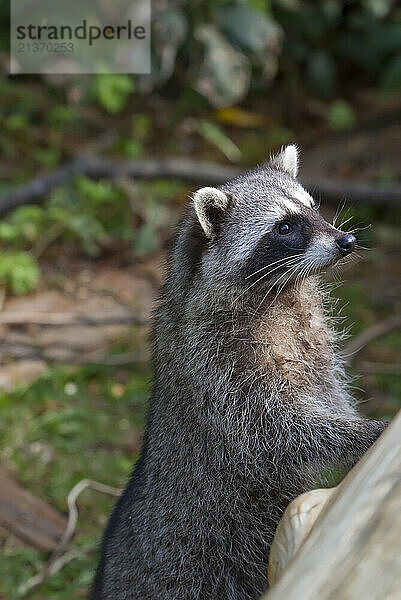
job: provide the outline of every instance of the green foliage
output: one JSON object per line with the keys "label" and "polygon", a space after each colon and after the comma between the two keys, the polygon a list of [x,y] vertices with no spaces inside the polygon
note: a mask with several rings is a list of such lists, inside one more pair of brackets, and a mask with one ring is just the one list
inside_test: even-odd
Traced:
{"label": "green foliage", "polygon": [[119,152],[123,155],[131,159],[137,159],[142,156],[145,142],[146,142],[151,130],[151,120],[146,114],[136,114],[132,120],[132,128],[130,137],[122,137],[116,145]]}
{"label": "green foliage", "polygon": [[54,242],[52,233],[56,234],[55,239],[62,236],[66,239],[74,239],[78,241],[81,247],[88,255],[93,256],[99,254],[102,244],[107,243],[109,236],[128,234],[129,230],[127,226],[129,206],[126,196],[119,188],[115,187],[109,182],[95,182],[83,176],[78,176],[75,181],[75,185],[57,188],[53,191],[48,200],[43,206],[24,206],[17,209],[4,221],[0,225],[0,240],[7,242],[9,246],[28,248],[49,236],[49,243]]}
{"label": "green foliage", "polygon": [[[326,0],[318,3],[310,0],[262,2],[257,0],[251,2],[210,0],[194,7],[190,0],[184,0],[178,8],[161,11],[156,17],[153,34],[152,77],[147,79],[147,86],[159,86],[172,78],[179,87],[192,86],[214,106],[229,106],[242,100],[253,87],[260,89],[266,88],[281,69],[287,75],[294,72],[305,76],[305,80],[312,92],[324,98],[331,98],[338,88],[343,72],[346,76],[353,67],[364,70],[367,76],[385,89],[397,89],[400,84],[400,59],[401,41],[399,15],[391,2],[377,2],[373,0],[351,3],[341,0]],[[343,70],[344,58],[348,64],[348,71]]]}
{"label": "green foliage", "polygon": [[144,142],[147,138],[151,130],[151,126],[152,124],[150,119],[148,115],[142,114],[137,114],[133,117],[132,124],[132,135],[137,141]]}
{"label": "green foliage", "polygon": [[[17,209],[6,219],[0,223],[0,243],[8,250],[0,252],[0,283],[9,291],[18,295],[29,293],[38,283],[40,272],[35,256],[61,236],[77,240],[88,255],[94,256],[99,253],[101,244],[108,240],[108,232],[113,231],[113,227],[121,226],[124,218],[122,207],[127,208],[126,197],[108,183],[96,182],[81,177],[76,180],[75,187],[57,188],[43,206],[24,206]],[[33,253],[26,250],[33,249]]]}
{"label": "green foliage", "polygon": [[17,208],[11,214],[7,219],[0,223],[0,240],[10,243],[22,244],[26,243],[30,244],[36,241],[41,233],[46,224],[46,216],[43,208],[35,205],[28,205]]}
{"label": "green foliage", "polygon": [[[140,373],[131,367],[128,371],[101,366],[91,366],[80,369],[54,367],[29,387],[22,387],[12,393],[0,392],[0,420],[2,424],[2,434],[0,442],[0,456],[17,469],[19,480],[35,494],[43,498],[62,512],[67,512],[66,498],[71,488],[81,479],[87,477],[119,488],[126,481],[136,457],[135,451],[130,450],[130,443],[138,437],[138,431],[143,427],[148,388],[148,372]],[[87,490],[79,498],[78,535],[71,545],[79,555],[29,597],[33,600],[51,599],[58,600],[85,597],[93,577],[97,556],[97,549],[104,526],[116,499]],[[36,574],[47,559],[46,554],[29,548],[18,547],[8,543],[2,547],[0,566],[1,593],[8,600],[19,600],[18,586]]]}
{"label": "green foliage", "polygon": [[170,218],[170,214],[167,203],[171,201],[177,191],[182,189],[180,183],[160,180],[161,181],[151,183],[147,182],[141,183],[138,187],[135,205],[135,213],[141,219],[141,224],[135,233],[134,240],[134,251],[136,255],[141,256],[149,253],[157,249],[159,245],[159,240],[158,231],[161,225],[169,223]]}
{"label": "green foliage", "polygon": [[54,104],[50,109],[47,115],[47,119],[50,126],[57,129],[70,124],[74,122],[77,117],[74,108],[71,106],[63,104]]}
{"label": "green foliage", "polygon": [[95,78],[95,82],[93,90],[95,97],[106,111],[113,114],[118,113],[125,107],[126,103],[134,88],[133,80],[130,76],[121,74],[97,74]]}
{"label": "green foliage", "polygon": [[33,158],[39,163],[44,166],[49,167],[54,167],[60,162],[61,154],[59,150],[53,147],[54,148],[43,148],[37,149],[34,153]]}
{"label": "green foliage", "polygon": [[332,103],[329,109],[328,116],[328,120],[330,128],[334,130],[342,130],[349,129],[353,127],[355,123],[355,114],[350,104],[344,101],[339,100]]}
{"label": "green foliage", "polygon": [[120,139],[117,145],[118,151],[124,156],[130,159],[134,160],[138,159],[142,156],[143,150],[143,145],[141,142],[131,138],[124,138],[126,137]]}
{"label": "green foliage", "polygon": [[14,113],[5,119],[4,124],[8,131],[13,132],[21,131],[27,128],[28,124],[29,124],[26,115],[18,113]]}
{"label": "green foliage", "polygon": [[217,2],[209,1],[194,7],[193,2],[187,0],[175,9],[168,8],[159,13],[154,26],[153,36],[154,40],[152,78],[146,82],[158,86],[175,76],[177,64],[181,73],[180,85],[192,86],[214,106],[228,106],[236,103],[246,96],[250,88],[251,74],[256,81],[270,82],[277,71],[277,59],[281,44],[281,29],[260,3],[228,2]]}
{"label": "green foliage", "polygon": [[[24,294],[32,290],[38,282],[39,272],[35,256],[40,256],[48,247],[56,242],[71,241],[77,242],[78,248],[89,256],[95,257],[115,239],[131,241],[134,253],[141,255],[154,251],[159,245],[159,228],[170,222],[170,211],[166,203],[183,187],[180,183],[164,181],[138,184],[132,206],[128,195],[122,188],[107,181],[95,181],[83,176],[77,176],[72,185],[56,188],[42,206],[28,205],[16,209],[0,223],[0,281],[11,293]],[[1,246],[6,249],[1,255]],[[134,225],[138,217],[139,223]]]}
{"label": "green foliage", "polygon": [[6,252],[0,254],[0,283],[8,290],[17,295],[23,295],[33,290],[37,285],[39,278],[39,269],[35,259],[32,255],[26,252]]}
{"label": "green foliage", "polygon": [[389,16],[390,4],[385,10],[375,11],[375,2],[356,3],[352,5],[343,1],[314,3],[306,1],[300,2],[292,8],[280,6],[280,2],[276,3],[275,17],[285,30],[286,36],[283,51],[284,57],[292,62],[298,70],[306,68],[307,79],[313,91],[324,98],[332,96],[335,92],[338,85],[340,71],[344,71],[343,64],[347,61],[347,75],[352,67],[361,69],[377,82],[381,82],[383,70],[399,53],[401,46],[400,25],[393,22]]}
{"label": "green foliage", "polygon": [[108,237],[105,227],[105,220],[108,213],[107,208],[113,209],[113,205],[124,198],[117,189],[112,186],[110,182],[94,182],[82,176],[76,178],[74,187],[57,188],[51,195],[47,205],[43,209],[47,221],[46,228],[57,226],[67,239],[76,239],[80,244],[82,249],[90,256],[95,256],[99,254],[101,245],[107,243]]}
{"label": "green foliage", "polygon": [[209,142],[220,150],[230,161],[235,162],[241,160],[241,152],[237,145],[228,137],[221,127],[220,127],[215,123],[205,120],[195,120],[194,122],[197,132]]}

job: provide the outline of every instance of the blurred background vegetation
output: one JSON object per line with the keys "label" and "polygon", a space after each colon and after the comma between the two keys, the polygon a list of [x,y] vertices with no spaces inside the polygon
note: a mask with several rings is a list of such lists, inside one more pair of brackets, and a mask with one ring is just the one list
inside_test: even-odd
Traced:
{"label": "blurred background vegetation", "polygon": [[[150,312],[162,274],[166,243],[194,185],[177,180],[92,179],[80,174],[57,186],[38,201],[3,211],[4,200],[17,185],[45,175],[87,153],[118,160],[181,156],[247,167],[263,161],[286,142],[297,142],[302,149],[303,173],[309,178],[356,181],[385,186],[396,184],[401,178],[399,155],[401,135],[401,9],[392,0],[321,0],[177,1],[153,0],[152,75],[8,76],[9,5],[0,0],[0,113],[1,182],[0,187],[0,329],[0,469],[36,497],[65,515],[67,494],[76,483],[87,477],[112,486],[123,487],[139,451],[150,380],[147,339]],[[398,206],[343,202],[338,206],[322,204],[323,213],[330,219],[338,209],[341,219],[361,228],[362,251],[359,263],[340,275],[346,282],[332,290],[350,338],[399,313],[399,254],[401,226]],[[79,519],[69,562],[41,585],[26,591],[20,587],[41,570],[50,554],[0,519],[0,599],[23,598],[64,600],[85,597],[93,574],[99,538],[114,499],[87,489],[79,499]],[[372,418],[391,418],[400,407],[400,369],[401,335],[393,327],[350,358],[350,369],[361,411]],[[109,323],[100,317],[113,315]]]}

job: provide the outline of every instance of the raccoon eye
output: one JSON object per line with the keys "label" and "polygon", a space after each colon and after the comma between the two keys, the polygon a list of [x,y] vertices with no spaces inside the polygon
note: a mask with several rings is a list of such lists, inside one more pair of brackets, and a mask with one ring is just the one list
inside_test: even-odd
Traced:
{"label": "raccoon eye", "polygon": [[283,222],[278,225],[278,232],[282,235],[284,235],[289,234],[292,228],[290,223],[286,222]]}

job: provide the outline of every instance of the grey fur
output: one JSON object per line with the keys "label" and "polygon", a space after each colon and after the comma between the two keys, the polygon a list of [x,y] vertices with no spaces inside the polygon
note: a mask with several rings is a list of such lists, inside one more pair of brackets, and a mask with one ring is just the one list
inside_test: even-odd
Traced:
{"label": "grey fur", "polygon": [[[324,306],[324,295],[319,286],[318,271],[339,259],[334,242],[341,234],[318,215],[309,196],[289,174],[279,170],[277,161],[245,174],[221,187],[229,201],[225,209],[218,203],[216,211],[200,211],[211,227],[207,238],[191,204],[182,222],[169,261],[167,281],[161,292],[155,320],[153,361],[154,382],[142,455],[127,488],[117,504],[106,531],[92,599],[96,600],[256,600],[267,587],[267,562],[271,541],[280,516],[291,499],[313,486],[323,466],[340,464],[350,468],[376,439],[386,425],[381,422],[367,421],[358,416],[351,401],[336,339]],[[294,248],[277,234],[277,223],[290,208],[289,218],[300,219]],[[284,247],[288,260],[279,262]]]}

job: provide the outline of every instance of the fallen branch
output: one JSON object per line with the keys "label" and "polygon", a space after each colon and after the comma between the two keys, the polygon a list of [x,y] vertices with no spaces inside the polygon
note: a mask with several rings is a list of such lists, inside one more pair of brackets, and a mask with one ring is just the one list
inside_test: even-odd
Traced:
{"label": "fallen branch", "polygon": [[145,179],[177,177],[185,180],[203,182],[207,181],[213,186],[239,173],[238,169],[231,167],[216,165],[211,163],[190,161],[178,158],[164,159],[154,159],[135,161],[112,160],[88,155],[79,158],[59,168],[52,172],[36,178],[11,190],[0,195],[0,213],[4,213],[13,208],[29,203],[39,202],[56,187],[66,183],[77,175],[83,175],[96,179],[104,178],[109,179],[118,179],[129,176],[135,178]]}
{"label": "fallen branch", "polygon": [[[83,175],[92,178],[120,179],[126,177],[141,179],[176,178],[193,183],[208,185],[220,185],[227,180],[240,174],[245,170],[236,167],[178,157],[129,161],[110,159],[92,155],[84,155],[52,172],[36,178],[29,182],[18,186],[11,190],[0,195],[0,213],[4,213],[23,204],[40,202],[56,187],[66,183],[77,175]],[[337,202],[345,197],[352,204],[364,202],[369,204],[390,205],[399,204],[401,200],[401,184],[382,185],[353,181],[342,181],[327,179],[310,180],[301,178],[301,182],[316,195],[328,202]]]}
{"label": "fallen branch", "polygon": [[352,362],[356,354],[372,341],[384,335],[401,326],[401,316],[397,315],[392,315],[386,319],[364,330],[351,341],[346,347],[343,352],[343,356],[348,359],[349,362]]}
{"label": "fallen branch", "polygon": [[132,365],[140,365],[147,364],[147,360],[137,352],[126,352],[115,354],[96,356],[104,346],[103,344],[85,352],[79,349],[75,349],[72,345],[52,345],[36,343],[31,343],[22,341],[0,343],[0,366],[9,363],[11,357],[15,365],[17,361],[42,361],[73,365],[121,366]]}
{"label": "fallen branch", "polygon": [[[114,354],[99,359],[93,358],[87,358],[83,357],[73,364],[90,364],[102,366],[125,366],[134,364],[139,365],[142,363],[148,364],[148,361],[144,361],[139,358],[138,353],[130,352],[126,352],[128,353]],[[81,363],[77,362],[81,359]]]}
{"label": "fallen branch", "polygon": [[0,325],[27,325],[56,326],[58,327],[79,325],[92,326],[102,326],[126,324],[145,325],[146,322],[138,318],[128,311],[119,313],[114,313],[110,311],[100,311],[89,314],[73,312],[59,313],[45,313],[30,311],[5,311],[0,313]]}
{"label": "fallen branch", "polygon": [[83,479],[74,486],[70,491],[67,498],[67,504],[69,513],[67,525],[63,534],[57,546],[52,553],[49,560],[38,574],[32,577],[26,582],[20,585],[17,592],[23,597],[28,593],[36,589],[47,579],[59,571],[62,567],[73,559],[81,555],[81,553],[74,549],[64,553],[64,551],[75,534],[78,517],[77,501],[79,496],[84,490],[89,488],[95,491],[115,497],[119,497],[123,493],[121,489],[116,488],[87,479]]}
{"label": "fallen branch", "polygon": [[118,354],[113,354],[97,358],[89,357],[84,354],[80,355],[77,353],[74,355],[65,356],[63,357],[52,352],[44,350],[44,351],[28,358],[33,359],[39,359],[45,361],[77,366],[83,366],[90,365],[111,367],[126,366],[146,366],[149,362],[139,357],[138,353],[130,352]]}
{"label": "fallen branch", "polygon": [[37,344],[31,344],[23,342],[17,342],[19,343],[5,344],[5,350],[0,343],[0,365],[9,364],[10,357],[15,361],[23,360],[52,362],[79,366],[84,365],[111,366],[119,366],[147,364],[147,361],[136,352],[129,352],[96,357],[98,356],[93,356],[95,349],[89,353],[75,350],[70,346],[62,346],[49,348],[45,345]]}
{"label": "fallen branch", "polygon": [[67,523],[65,516],[58,511],[43,499],[35,495],[18,482],[11,473],[4,468],[0,468],[0,526],[27,545],[43,552],[51,552],[56,548]]}

